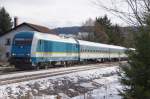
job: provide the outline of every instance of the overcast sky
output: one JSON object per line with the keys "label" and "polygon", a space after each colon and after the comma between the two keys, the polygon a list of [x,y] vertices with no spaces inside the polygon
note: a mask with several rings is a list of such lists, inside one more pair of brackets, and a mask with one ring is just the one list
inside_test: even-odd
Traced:
{"label": "overcast sky", "polygon": [[[102,16],[106,14],[108,14],[111,19],[113,23],[118,23],[122,25],[124,25],[124,23],[118,18],[107,13],[103,10],[98,8],[97,7],[92,1],[93,0],[0,0],[0,6],[4,6],[8,12],[9,12],[12,17],[17,16],[19,19],[19,23],[26,22],[43,25],[47,26],[51,28],[59,27],[74,26],[79,26],[88,19],[90,18],[94,19],[95,17]],[[109,4],[107,1],[103,0],[105,3],[109,5]]]}

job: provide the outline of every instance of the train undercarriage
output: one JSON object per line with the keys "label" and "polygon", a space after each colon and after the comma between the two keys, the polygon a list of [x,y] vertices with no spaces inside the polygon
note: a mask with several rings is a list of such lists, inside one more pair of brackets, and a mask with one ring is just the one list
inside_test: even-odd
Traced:
{"label": "train undercarriage", "polygon": [[75,60],[77,61],[60,61],[44,62],[40,62],[36,64],[32,64],[30,57],[11,57],[13,58],[9,59],[10,64],[14,65],[16,67],[14,68],[20,69],[24,69],[22,70],[29,69],[37,69],[48,68],[52,67],[50,68],[60,67],[64,67],[71,66],[79,64],[89,64],[98,63],[111,62],[124,61],[128,59],[126,58],[119,58],[121,59],[117,58],[110,58],[112,59],[108,58],[92,59],[84,59],[79,61]]}

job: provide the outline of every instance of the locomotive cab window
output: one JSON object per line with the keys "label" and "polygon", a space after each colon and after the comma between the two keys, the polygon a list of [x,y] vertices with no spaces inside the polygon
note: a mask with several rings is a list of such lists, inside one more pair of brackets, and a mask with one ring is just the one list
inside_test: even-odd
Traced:
{"label": "locomotive cab window", "polygon": [[40,46],[42,43],[42,41],[40,39],[39,42]]}
{"label": "locomotive cab window", "polygon": [[31,45],[32,43],[32,39],[28,39],[18,38],[19,39],[15,39],[15,43],[13,44],[18,45]]}

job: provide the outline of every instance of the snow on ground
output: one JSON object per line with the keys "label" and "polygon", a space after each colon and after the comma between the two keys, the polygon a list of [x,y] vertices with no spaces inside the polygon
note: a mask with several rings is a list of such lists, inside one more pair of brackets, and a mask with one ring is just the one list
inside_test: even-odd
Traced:
{"label": "snow on ground", "polygon": [[100,84],[102,84],[102,86],[98,88],[88,92],[82,95],[71,98],[73,99],[85,99],[84,97],[86,97],[86,99],[117,99],[121,99],[121,96],[118,95],[118,90],[121,90],[122,88],[122,87],[118,81],[118,77],[119,76],[115,75],[110,77],[105,77],[101,79],[97,79],[93,81]]}
{"label": "snow on ground", "polygon": [[[71,99],[69,98],[76,99],[120,99],[122,98],[118,95],[118,91],[117,90],[122,88],[122,87],[118,81],[117,70],[118,70],[118,66],[113,66],[115,67],[108,67],[97,69],[90,70],[77,72],[68,74],[50,77],[34,80],[23,82],[12,84],[0,86],[0,99],[5,99],[7,96],[7,99],[51,99],[55,99],[59,97],[62,97],[59,99]],[[37,97],[39,98],[34,98]]]}

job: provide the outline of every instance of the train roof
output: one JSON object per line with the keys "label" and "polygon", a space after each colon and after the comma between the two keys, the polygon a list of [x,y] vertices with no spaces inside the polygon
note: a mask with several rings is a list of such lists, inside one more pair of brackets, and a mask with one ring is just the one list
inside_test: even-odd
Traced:
{"label": "train roof", "polygon": [[57,35],[51,34],[46,34],[38,32],[36,32],[35,35],[36,38],[46,40],[56,41],[61,42],[71,43],[75,43],[76,44],[77,43],[75,39],[71,38],[67,38],[61,37]]}
{"label": "train roof", "polygon": [[[61,37],[57,35],[51,34],[42,33],[34,31],[32,31],[34,34],[36,38],[45,40],[49,40],[61,42],[72,43],[77,44],[77,41],[73,38],[69,38]],[[87,41],[82,40],[78,40],[79,44],[82,45],[88,46],[101,47],[105,48],[120,49],[124,50],[127,48],[120,46],[112,45],[99,43]]]}
{"label": "train roof", "polygon": [[105,44],[92,42],[88,41],[78,40],[81,45],[91,46],[100,47],[107,48],[118,49],[122,49],[123,50],[127,48],[123,47],[114,45]]}

